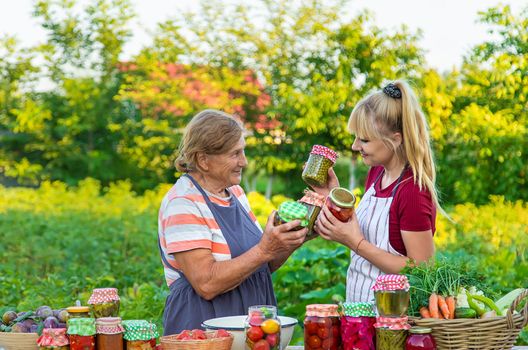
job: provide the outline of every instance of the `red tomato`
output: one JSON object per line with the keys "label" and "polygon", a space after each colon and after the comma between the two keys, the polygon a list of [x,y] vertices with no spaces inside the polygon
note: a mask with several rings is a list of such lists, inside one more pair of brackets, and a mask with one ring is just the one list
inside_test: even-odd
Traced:
{"label": "red tomato", "polygon": [[194,329],[192,332],[192,338],[196,340],[203,340],[207,339],[207,337],[204,331],[199,329]]}
{"label": "red tomato", "polygon": [[334,325],[332,328],[332,334],[334,338],[338,338],[340,334],[340,332],[339,327]]}
{"label": "red tomato", "polygon": [[273,334],[271,334],[267,335],[265,339],[269,344],[272,348],[273,347],[278,344],[278,342],[279,338],[277,333]]}
{"label": "red tomato", "polygon": [[316,335],[317,333],[318,327],[317,323],[307,323],[305,326],[306,331],[307,329],[308,334],[312,335]]}
{"label": "red tomato", "polygon": [[330,338],[323,340],[322,345],[321,347],[325,350],[331,350],[334,345],[335,347],[336,340],[331,338]]}
{"label": "red tomato", "polygon": [[307,342],[309,347],[313,349],[316,349],[320,347],[322,342],[321,343],[321,339],[317,336],[313,335],[309,337]]}
{"label": "red tomato", "polygon": [[317,334],[321,339],[325,339],[329,338],[331,330],[332,329],[326,328],[319,328],[317,332]]}
{"label": "red tomato", "polygon": [[215,334],[215,338],[230,337],[230,333],[223,329],[218,329],[220,330],[217,330]]}
{"label": "red tomato", "polygon": [[319,325],[320,327],[331,328],[333,323],[332,319],[328,318],[324,318],[322,321],[324,322],[319,323]]}
{"label": "red tomato", "polygon": [[246,334],[249,339],[254,342],[258,341],[262,339],[264,335],[264,333],[260,327],[255,326],[251,326],[248,330]]}
{"label": "red tomato", "polygon": [[253,350],[270,350],[270,346],[268,342],[266,340],[262,339],[254,343]]}

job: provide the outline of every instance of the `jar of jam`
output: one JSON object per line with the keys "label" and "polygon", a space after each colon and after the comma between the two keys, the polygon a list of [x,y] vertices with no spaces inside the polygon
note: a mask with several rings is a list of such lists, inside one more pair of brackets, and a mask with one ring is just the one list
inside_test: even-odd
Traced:
{"label": "jar of jam", "polygon": [[372,303],[356,302],[358,303],[346,303],[342,304],[343,308],[343,315],[341,318],[341,335],[343,346],[343,350],[375,350],[375,342],[376,334],[374,326],[376,322],[376,316]]}
{"label": "jar of jam", "polygon": [[338,305],[334,304],[312,304],[306,306],[306,317],[304,321],[304,350],[327,350],[342,349],[340,323],[338,309]]}
{"label": "jar of jam", "polygon": [[87,300],[90,305],[94,318],[109,317],[117,317],[119,312],[120,300],[117,288],[97,288],[93,290],[91,297]]}
{"label": "jar of jam", "polygon": [[98,350],[104,350],[123,349],[123,335],[124,329],[121,323],[121,318],[117,317],[110,317],[106,318],[102,318],[96,319],[96,327],[97,337],[96,342]]}
{"label": "jar of jam", "polygon": [[68,321],[68,325],[67,334],[69,335],[70,343],[70,350],[95,350],[96,329],[95,324],[95,319],[91,318],[70,318]]}
{"label": "jar of jam", "polygon": [[344,188],[340,187],[336,187],[331,190],[326,200],[326,204],[329,209],[336,218],[343,222],[347,222],[352,216],[354,210],[354,206],[356,199],[352,192]]}
{"label": "jar of jam", "polygon": [[37,344],[40,350],[70,350],[69,340],[66,334],[66,328],[46,328],[42,330],[42,334],[37,340]]}
{"label": "jar of jam", "polygon": [[248,310],[248,316],[245,322],[245,337],[246,349],[252,350],[255,349],[263,349],[262,345],[266,349],[275,350],[280,350],[281,328],[281,324],[279,319],[277,316],[277,310],[275,306],[265,305],[258,305],[256,306],[250,306]]}
{"label": "jar of jam", "polygon": [[387,317],[401,317],[406,314],[409,304],[410,297],[409,292],[409,284],[406,275],[392,274],[382,275],[378,276],[374,285],[372,288],[375,297],[377,310],[380,316]]}
{"label": "jar of jam", "polygon": [[275,215],[274,220],[274,225],[277,226],[289,222],[296,220],[300,220],[301,224],[292,230],[300,230],[308,225],[308,221],[307,217],[308,211],[306,207],[300,203],[291,201],[287,201],[280,204],[278,210]]}
{"label": "jar of jam", "polygon": [[317,235],[317,233],[314,229],[314,225],[317,218],[325,201],[325,197],[311,190],[305,189],[304,195],[298,202],[306,206],[307,210],[307,216],[308,222],[307,227],[309,231],[308,231],[306,239],[310,239]]}
{"label": "jar of jam", "polygon": [[125,332],[123,337],[126,342],[126,350],[149,350],[156,349],[156,339],[158,336],[157,328],[155,324],[152,323],[145,320],[125,320],[121,322]]}
{"label": "jar of jam", "polygon": [[328,170],[333,166],[337,159],[337,153],[330,148],[319,145],[314,145],[312,149],[307,162],[303,170],[302,178],[309,186],[320,187],[326,184],[328,180]]}
{"label": "jar of jam", "polygon": [[408,331],[411,327],[407,322],[407,317],[396,318],[384,317],[378,317],[374,326],[376,330],[376,350],[405,350],[406,342]]}
{"label": "jar of jam", "polygon": [[68,313],[68,318],[90,318],[90,308],[87,306],[70,306],[72,307],[67,307],[66,310]]}
{"label": "jar of jam", "polygon": [[435,350],[437,349],[435,341],[431,333],[431,328],[419,327],[413,327],[409,329],[409,335],[406,341],[406,345],[405,350]]}

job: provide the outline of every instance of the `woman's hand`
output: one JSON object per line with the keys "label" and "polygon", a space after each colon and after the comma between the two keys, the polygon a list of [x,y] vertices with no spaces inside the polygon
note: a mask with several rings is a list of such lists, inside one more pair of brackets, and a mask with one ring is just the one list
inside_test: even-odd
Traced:
{"label": "woman's hand", "polygon": [[333,188],[338,187],[340,186],[339,181],[334,171],[333,167],[330,167],[328,171],[328,179],[325,185],[321,186],[322,187],[315,186],[311,186],[315,192],[322,195],[327,196]]}
{"label": "woman's hand", "polygon": [[261,240],[258,245],[269,261],[270,261],[280,256],[288,256],[304,242],[308,229],[306,228],[296,231],[292,231],[292,229],[300,225],[300,220],[297,220],[274,227],[273,220],[276,212],[274,210],[269,217]]}
{"label": "woman's hand", "polygon": [[332,240],[347,246],[350,250],[355,250],[360,241],[365,238],[361,232],[355,211],[354,210],[351,219],[347,222],[342,222],[333,215],[326,205],[324,205],[315,223],[315,229],[321,237],[328,240]]}

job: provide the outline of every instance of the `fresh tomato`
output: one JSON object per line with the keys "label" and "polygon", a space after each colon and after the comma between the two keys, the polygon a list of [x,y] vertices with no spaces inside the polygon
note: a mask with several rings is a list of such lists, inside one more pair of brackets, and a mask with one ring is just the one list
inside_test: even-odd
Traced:
{"label": "fresh tomato", "polygon": [[257,326],[251,326],[248,330],[246,334],[249,339],[254,342],[255,342],[263,338],[264,334],[263,330],[259,327]]}
{"label": "fresh tomato", "polygon": [[220,330],[217,330],[214,337],[216,338],[229,337],[230,337],[230,333],[223,329],[218,329]]}
{"label": "fresh tomato", "polygon": [[272,347],[276,346],[278,344],[279,338],[278,334],[268,334],[265,339],[269,344]]}
{"label": "fresh tomato", "polygon": [[279,332],[280,328],[280,323],[273,319],[268,319],[263,322],[262,323],[260,327],[266,334],[274,334]]}
{"label": "fresh tomato", "polygon": [[203,340],[207,339],[207,337],[204,331],[200,329],[193,329],[192,332],[192,338],[195,340]]}
{"label": "fresh tomato", "polygon": [[320,338],[318,336],[314,335],[313,335],[309,337],[307,342],[309,347],[313,349],[316,349],[320,347],[322,343]]}
{"label": "fresh tomato", "polygon": [[268,342],[266,340],[262,339],[254,343],[253,350],[270,350],[270,346]]}

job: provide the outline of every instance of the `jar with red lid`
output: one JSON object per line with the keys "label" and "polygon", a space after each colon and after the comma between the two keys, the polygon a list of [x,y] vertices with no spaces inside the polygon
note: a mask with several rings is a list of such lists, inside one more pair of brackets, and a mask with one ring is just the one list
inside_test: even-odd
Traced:
{"label": "jar with red lid", "polygon": [[97,288],[92,290],[92,294],[89,299],[88,302],[95,318],[108,317],[117,317],[119,312],[120,300],[117,288]]}
{"label": "jar with red lid", "polygon": [[401,317],[405,315],[408,309],[410,298],[409,290],[410,286],[406,275],[396,274],[379,275],[372,289],[375,297],[377,310],[380,316],[387,317]]}
{"label": "jar with red lid", "polygon": [[408,331],[411,327],[407,322],[408,321],[408,317],[381,317],[381,316],[376,319],[374,326],[376,330],[376,350],[405,350],[406,342]]}
{"label": "jar with red lid", "polygon": [[337,349],[342,350],[340,323],[338,309],[338,305],[334,304],[312,304],[306,306],[306,316],[304,322],[304,346],[305,350],[335,350]]}
{"label": "jar with red lid", "polygon": [[336,218],[343,222],[349,221],[353,214],[356,198],[352,192],[344,188],[340,187],[334,187],[330,192],[326,200],[326,205],[332,213]]}
{"label": "jar with red lid", "polygon": [[432,329],[423,327],[413,327],[409,329],[409,335],[406,341],[406,350],[435,350],[437,349],[435,341],[431,333]]}
{"label": "jar with red lid", "polygon": [[308,223],[307,225],[308,231],[306,239],[310,239],[317,235],[317,233],[314,229],[314,225],[317,218],[325,202],[325,196],[319,194],[315,192],[305,188],[304,195],[298,202],[304,205],[307,209],[307,215]]}
{"label": "jar with red lid", "polygon": [[123,349],[123,335],[124,329],[121,323],[121,318],[117,317],[109,317],[105,318],[100,318],[96,320],[96,327],[97,337],[96,342],[98,350],[106,350]]}
{"label": "jar with red lid", "polygon": [[66,328],[46,328],[42,330],[42,334],[37,340],[37,344],[40,350],[69,350],[69,340],[66,334]]}
{"label": "jar with red lid", "polygon": [[68,327],[67,332],[69,336],[70,342],[70,350],[95,350],[95,342],[96,336],[95,319],[91,318],[74,318],[68,320]]}
{"label": "jar with red lid", "polygon": [[328,171],[333,166],[337,159],[337,153],[331,149],[327,147],[319,145],[314,145],[312,149],[307,162],[303,170],[302,178],[309,186],[320,187],[326,184],[328,180]]}

